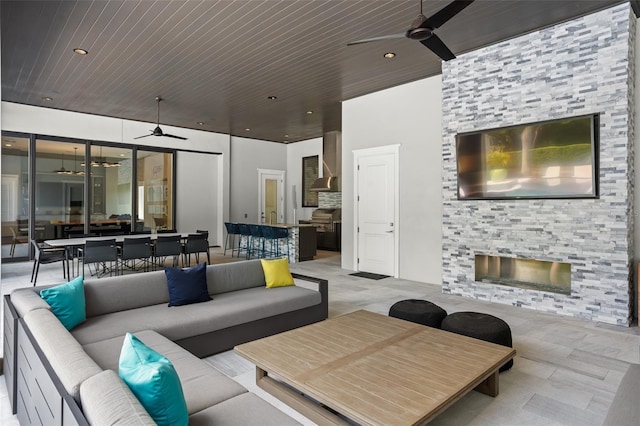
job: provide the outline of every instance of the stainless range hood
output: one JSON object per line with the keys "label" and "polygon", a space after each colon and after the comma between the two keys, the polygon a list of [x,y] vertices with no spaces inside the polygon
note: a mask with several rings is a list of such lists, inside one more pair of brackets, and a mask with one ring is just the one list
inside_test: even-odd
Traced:
{"label": "stainless range hood", "polygon": [[341,191],[341,186],[339,177],[341,172],[341,132],[337,131],[328,132],[323,135],[323,151],[322,155],[323,163],[323,177],[316,179],[309,190],[318,192],[325,191],[332,191],[336,192]]}

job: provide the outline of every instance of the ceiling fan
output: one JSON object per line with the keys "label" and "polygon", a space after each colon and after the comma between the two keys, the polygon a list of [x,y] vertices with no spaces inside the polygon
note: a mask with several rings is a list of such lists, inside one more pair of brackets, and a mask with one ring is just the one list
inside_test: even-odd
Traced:
{"label": "ceiling fan", "polygon": [[422,10],[422,0],[418,0],[420,4],[420,13],[405,33],[377,37],[351,42],[347,44],[348,46],[365,43],[400,38],[405,37],[410,39],[419,41],[446,62],[456,57],[451,51],[433,31],[438,28],[448,21],[472,3],[475,0],[455,0],[428,18],[423,15]]}
{"label": "ceiling fan", "polygon": [[168,134],[163,132],[159,125],[160,103],[163,99],[157,95],[155,99],[157,103],[157,125],[155,129],[153,129],[151,134],[149,134],[134,138],[134,139],[138,139],[150,136],[161,136],[179,139],[182,140],[187,140],[187,138],[179,136]]}

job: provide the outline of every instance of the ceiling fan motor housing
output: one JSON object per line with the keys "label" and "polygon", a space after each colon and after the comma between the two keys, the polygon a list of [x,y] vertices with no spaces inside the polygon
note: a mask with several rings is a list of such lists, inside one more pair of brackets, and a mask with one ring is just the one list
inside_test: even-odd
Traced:
{"label": "ceiling fan motor housing", "polygon": [[433,34],[433,30],[428,28],[418,27],[419,28],[411,29],[407,30],[406,35],[406,37],[411,39],[414,40],[424,40],[432,36]]}

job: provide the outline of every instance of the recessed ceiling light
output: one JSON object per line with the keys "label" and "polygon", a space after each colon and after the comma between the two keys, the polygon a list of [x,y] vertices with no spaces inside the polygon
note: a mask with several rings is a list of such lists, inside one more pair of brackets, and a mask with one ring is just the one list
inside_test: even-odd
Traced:
{"label": "recessed ceiling light", "polygon": [[80,48],[75,48],[74,47],[73,52],[79,55],[87,55],[88,53],[88,51],[84,49]]}
{"label": "recessed ceiling light", "polygon": [[252,129],[248,128],[245,128],[245,131],[249,131]]}
{"label": "recessed ceiling light", "polygon": [[43,98],[42,96],[42,100],[49,102],[53,100],[54,99],[48,96],[44,96]]}
{"label": "recessed ceiling light", "polygon": [[267,99],[271,100],[275,100],[278,98],[275,96],[268,96]]}
{"label": "recessed ceiling light", "polygon": [[392,52],[388,52],[383,55],[385,59],[391,59],[395,57],[396,55],[396,54]]}
{"label": "recessed ceiling light", "polygon": [[288,138],[289,136],[290,135],[286,134],[285,133],[284,138]]}
{"label": "recessed ceiling light", "polygon": [[120,154],[121,157],[125,157],[125,154],[123,153]]}
{"label": "recessed ceiling light", "polygon": [[203,124],[204,126],[204,122],[199,121],[198,123],[197,121],[197,124],[202,126]]}
{"label": "recessed ceiling light", "polygon": [[6,143],[5,146],[8,147],[12,147],[12,144],[8,143]]}
{"label": "recessed ceiling light", "polygon": [[310,115],[313,114],[313,111],[309,110],[310,111],[306,111],[306,114]]}

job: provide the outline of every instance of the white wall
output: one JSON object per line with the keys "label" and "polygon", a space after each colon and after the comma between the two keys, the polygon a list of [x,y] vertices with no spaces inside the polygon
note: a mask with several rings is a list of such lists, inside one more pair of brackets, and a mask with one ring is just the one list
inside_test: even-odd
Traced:
{"label": "white wall", "polygon": [[[176,221],[176,229],[194,231],[198,229],[209,231],[209,245],[221,245],[222,235],[219,225],[223,222],[219,216],[222,210],[218,202],[218,188],[217,181],[219,164],[221,159],[219,155],[188,152],[177,152],[176,179],[178,187],[176,191],[176,203],[179,214]],[[193,170],[199,170],[196,175]],[[180,208],[184,205],[188,208]]]}
{"label": "white wall", "polygon": [[[230,148],[230,135],[162,125],[165,132],[189,138],[183,142],[168,138],[152,137],[134,140],[135,137],[147,134],[156,124],[107,117],[18,104],[2,101],[2,130],[72,138],[170,148],[174,149],[221,153],[221,156],[207,155],[209,166],[201,164],[197,167],[185,166],[188,173],[192,174],[193,179],[197,179],[203,168],[215,169],[217,174],[217,183],[216,196],[221,205],[221,218],[216,230],[210,228],[210,244],[223,244],[222,222],[229,217]],[[177,207],[176,224],[181,223],[180,206]],[[178,192],[184,191],[179,182]],[[191,186],[185,190],[192,190]]]}
{"label": "white wall", "polygon": [[355,270],[353,251],[354,200],[353,150],[396,144],[400,144],[400,214],[398,226],[399,238],[399,278],[441,285],[442,239],[441,231],[442,211],[441,175],[442,165],[441,151],[442,139],[441,108],[441,76],[435,76],[430,78],[403,85],[343,102],[342,109],[342,141],[343,167],[342,200],[343,204],[342,253],[342,268]]}
{"label": "white wall", "polygon": [[[231,154],[230,199],[231,206],[229,220],[233,222],[254,223],[259,223],[258,176],[258,169],[269,169],[286,171],[287,165],[287,145],[280,143],[261,141],[238,137],[231,137]],[[289,187],[289,180],[285,175],[285,188]],[[285,202],[285,210],[288,208]]]}
{"label": "white wall", "polygon": [[[319,173],[322,174],[322,138],[309,139],[310,140],[293,143],[287,145],[287,180],[286,219],[287,223],[293,223],[293,206],[297,205],[296,214],[296,220],[309,220],[313,211],[317,207],[302,207],[302,197],[303,193],[302,182],[302,158],[310,156],[318,155],[320,163],[319,169]],[[296,190],[296,204],[293,203],[293,199],[292,188],[295,184]]]}

